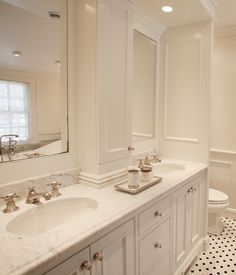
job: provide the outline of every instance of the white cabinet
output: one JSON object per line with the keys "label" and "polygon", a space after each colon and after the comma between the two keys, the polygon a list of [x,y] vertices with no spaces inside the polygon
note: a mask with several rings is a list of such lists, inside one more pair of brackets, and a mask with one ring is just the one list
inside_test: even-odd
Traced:
{"label": "white cabinet", "polygon": [[73,256],[46,273],[46,275],[112,275],[135,275],[134,266],[134,230],[133,219],[103,237],[91,245],[87,248],[79,252]]}
{"label": "white cabinet", "polygon": [[[75,1],[76,7],[76,29],[77,61],[76,88],[77,115],[76,122],[78,125],[77,133],[78,139],[78,157],[79,165],[83,171],[92,175],[92,176],[82,175],[89,181],[95,175],[107,173],[128,165],[128,158],[132,155],[128,149],[131,145],[131,103],[130,101],[132,85],[132,45],[133,35],[132,16],[133,4],[127,0],[79,0]],[[121,165],[119,160],[126,160]]]}
{"label": "white cabinet", "polygon": [[[162,260],[163,256],[169,255],[170,245],[170,236],[171,238],[170,229],[170,219],[168,219],[160,225],[150,233],[141,240],[139,246],[140,271],[140,275],[147,275],[154,274],[152,270],[156,270],[159,274],[165,275],[169,275],[169,273],[159,273],[158,270],[163,270],[168,267],[164,267],[165,265]],[[164,262],[166,262],[166,258],[165,260]]]}
{"label": "white cabinet", "polygon": [[48,275],[135,275],[175,275],[183,273],[196,255],[199,248],[202,247],[205,232],[204,228],[206,223],[204,214],[207,206],[206,197],[206,174],[203,173],[188,181],[176,190],[170,190],[164,198],[158,199],[151,204],[134,211],[132,215],[133,219],[129,221],[92,243],[88,243],[88,247],[74,255],[46,273]]}
{"label": "white cabinet", "polygon": [[153,274],[170,275],[170,258],[171,236],[171,222],[170,215],[171,211],[170,196],[167,197],[156,203],[139,214],[139,234],[140,238],[139,243],[139,275],[155,275]]}
{"label": "white cabinet", "polygon": [[186,184],[175,192],[173,193],[172,197],[173,207],[172,205],[173,228],[173,267],[176,271],[186,258],[189,253],[197,244],[201,237],[202,220],[203,216],[203,210],[204,204],[202,204],[203,192],[203,177],[200,176],[194,180]]}
{"label": "white cabinet", "polygon": [[132,14],[132,4],[127,0],[98,0],[98,12],[97,35],[98,41],[97,78],[98,120],[98,162],[101,163],[118,159],[130,157],[128,148],[131,144],[131,119],[130,102],[132,78],[132,41],[133,37]]}

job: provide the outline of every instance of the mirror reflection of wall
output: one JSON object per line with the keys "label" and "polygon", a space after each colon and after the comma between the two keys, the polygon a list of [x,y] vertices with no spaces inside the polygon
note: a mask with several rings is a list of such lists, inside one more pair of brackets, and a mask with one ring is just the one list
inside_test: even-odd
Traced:
{"label": "mirror reflection of wall", "polygon": [[67,151],[67,81],[66,74],[67,62],[66,58],[67,54],[66,15],[66,0],[39,0],[35,1],[21,0],[0,0],[0,34],[1,38],[0,51],[0,149],[1,161],[9,161],[46,155],[56,154]]}
{"label": "mirror reflection of wall", "polygon": [[137,31],[134,31],[133,61],[133,87],[132,110],[132,133],[134,141],[145,140],[145,139],[154,138],[155,132],[155,122],[156,80],[156,64],[157,42],[151,39],[145,35]]}

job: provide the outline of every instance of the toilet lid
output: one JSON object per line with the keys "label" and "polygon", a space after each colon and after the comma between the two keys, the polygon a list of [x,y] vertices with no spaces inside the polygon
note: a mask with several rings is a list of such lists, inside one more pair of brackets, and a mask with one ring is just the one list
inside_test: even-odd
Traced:
{"label": "toilet lid", "polygon": [[210,203],[223,203],[227,202],[229,198],[228,195],[220,191],[215,189],[209,188],[209,192],[208,201]]}

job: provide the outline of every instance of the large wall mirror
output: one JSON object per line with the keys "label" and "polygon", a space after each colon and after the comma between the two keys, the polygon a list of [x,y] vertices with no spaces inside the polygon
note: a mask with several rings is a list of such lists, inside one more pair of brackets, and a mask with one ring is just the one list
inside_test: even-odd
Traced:
{"label": "large wall mirror", "polygon": [[132,110],[132,131],[133,141],[142,141],[147,139],[151,139],[155,137],[156,105],[156,87],[157,63],[156,65],[157,57],[157,42],[144,34],[135,30],[134,31],[133,56],[133,87]]}
{"label": "large wall mirror", "polygon": [[67,99],[67,11],[66,0],[0,0],[0,35],[1,39],[0,48],[0,162],[11,161],[22,159],[33,158],[60,153],[68,151]]}

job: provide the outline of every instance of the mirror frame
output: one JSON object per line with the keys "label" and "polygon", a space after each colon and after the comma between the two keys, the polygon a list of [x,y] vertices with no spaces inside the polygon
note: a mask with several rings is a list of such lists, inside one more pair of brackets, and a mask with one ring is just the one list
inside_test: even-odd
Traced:
{"label": "mirror frame", "polygon": [[156,72],[155,95],[154,106],[153,117],[154,115],[153,127],[154,127],[152,135],[139,135],[134,135],[132,131],[132,144],[134,144],[137,151],[142,151],[148,148],[152,149],[157,147],[158,137],[158,107],[158,103],[160,84],[160,39],[161,33],[166,29],[162,26],[142,12],[135,8],[134,13],[133,30],[138,32],[156,42]]}

